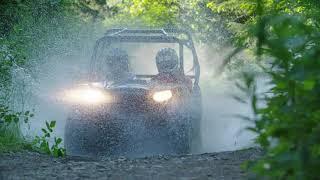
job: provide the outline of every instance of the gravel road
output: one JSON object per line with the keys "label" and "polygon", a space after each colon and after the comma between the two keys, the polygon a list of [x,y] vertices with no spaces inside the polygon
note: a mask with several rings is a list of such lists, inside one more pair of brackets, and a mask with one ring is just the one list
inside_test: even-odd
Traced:
{"label": "gravel road", "polygon": [[96,158],[71,157],[59,158],[55,158],[40,154],[31,152],[27,152],[0,154],[0,179],[127,179],[131,180],[150,179],[160,179],[158,180],[170,179],[243,179],[247,175],[239,168],[240,164],[247,160],[257,159],[261,154],[260,149],[249,149],[247,150],[236,151],[230,152],[212,153],[197,155],[169,156],[159,156],[131,159],[122,157],[114,158],[108,158],[104,157]]}

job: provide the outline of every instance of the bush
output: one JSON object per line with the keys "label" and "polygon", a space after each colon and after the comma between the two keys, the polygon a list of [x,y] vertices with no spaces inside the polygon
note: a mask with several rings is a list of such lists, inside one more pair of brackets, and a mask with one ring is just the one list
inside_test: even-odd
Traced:
{"label": "bush", "polygon": [[25,113],[19,112],[12,112],[8,107],[4,106],[0,106],[0,152],[17,151],[23,149],[30,148],[31,144],[27,142],[23,136],[20,127],[22,119],[26,124],[29,120],[29,118],[33,117],[33,114],[28,111],[24,112]]}
{"label": "bush", "polygon": [[46,120],[46,128],[42,128],[43,135],[41,136],[36,136],[34,141],[34,145],[41,151],[47,153],[48,155],[52,155],[56,157],[60,157],[65,156],[66,152],[66,151],[62,146],[61,148],[62,139],[60,138],[54,137],[54,140],[52,145],[50,148],[49,142],[56,124],[56,121],[52,121],[48,122]]}
{"label": "bush", "polygon": [[254,126],[248,128],[258,134],[257,141],[265,151],[266,155],[260,161],[247,163],[247,167],[257,174],[255,178],[276,179],[318,179],[320,175],[318,168],[320,164],[320,80],[319,72],[320,66],[320,41],[319,26],[315,25],[320,23],[316,17],[312,19],[304,14],[293,13],[289,13],[277,11],[273,13],[264,13],[261,1],[258,0],[258,6],[257,11],[259,15],[257,22],[252,29],[252,37],[257,39],[257,48],[256,54],[265,74],[270,80],[269,84],[272,86],[267,93],[258,94],[256,90],[255,76],[247,73],[244,74],[244,83],[238,87],[247,92],[251,100],[251,105],[255,115],[253,119]]}
{"label": "bush", "polygon": [[56,157],[60,157],[65,155],[65,148],[61,147],[62,139],[55,137],[51,147],[49,145],[50,139],[54,130],[56,123],[56,121],[46,122],[46,127],[42,129],[43,135],[41,136],[36,136],[34,140],[32,141],[26,139],[21,131],[21,123],[28,123],[30,118],[34,116],[30,111],[22,112],[15,112],[11,111],[8,107],[4,106],[0,106],[0,153],[7,152],[26,150],[30,150],[42,152]]}

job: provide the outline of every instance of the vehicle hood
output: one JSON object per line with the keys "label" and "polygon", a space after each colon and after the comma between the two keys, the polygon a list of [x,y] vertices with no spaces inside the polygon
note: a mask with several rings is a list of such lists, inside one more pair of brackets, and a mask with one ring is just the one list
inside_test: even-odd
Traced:
{"label": "vehicle hood", "polygon": [[149,90],[151,89],[151,85],[147,84],[141,84],[133,83],[135,84],[128,83],[128,84],[112,85],[108,85],[105,87],[107,91],[108,90],[119,90],[124,89],[139,90]]}

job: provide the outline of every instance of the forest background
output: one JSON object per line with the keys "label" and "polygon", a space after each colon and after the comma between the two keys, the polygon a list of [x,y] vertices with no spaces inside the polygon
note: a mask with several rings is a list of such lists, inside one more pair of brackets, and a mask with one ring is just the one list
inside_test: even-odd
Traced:
{"label": "forest background", "polygon": [[[27,122],[34,116],[33,112],[26,108],[32,93],[27,89],[31,84],[36,83],[39,75],[39,64],[44,64],[52,55],[68,56],[74,51],[91,46],[81,43],[96,34],[99,29],[111,27],[154,28],[183,28],[193,33],[196,41],[207,46],[209,51],[219,51],[232,46],[232,50],[223,62],[217,69],[231,68],[248,63],[254,64],[259,68],[258,72],[249,70],[241,71],[241,78],[237,80],[236,86],[243,92],[243,97],[234,97],[239,101],[250,105],[254,113],[253,117],[238,117],[250,121],[253,125],[247,129],[257,134],[256,143],[265,150],[265,156],[258,161],[246,163],[245,167],[254,172],[258,176],[270,179],[317,179],[320,175],[317,169],[320,165],[320,77],[319,73],[320,61],[320,2],[316,0],[91,0],[0,0],[0,139],[0,151],[4,152],[23,149],[33,149],[32,145],[25,141],[20,129],[22,123]],[[63,155],[63,148],[58,146],[62,141],[59,137],[55,139],[55,146],[49,147],[47,139],[55,125],[54,121],[47,123],[44,129],[44,135],[36,140],[39,148],[57,156]],[[257,92],[257,79],[262,76],[267,77],[269,90],[262,93]],[[237,58],[238,53],[245,53],[250,61]],[[66,47],[73,47],[69,51]]]}

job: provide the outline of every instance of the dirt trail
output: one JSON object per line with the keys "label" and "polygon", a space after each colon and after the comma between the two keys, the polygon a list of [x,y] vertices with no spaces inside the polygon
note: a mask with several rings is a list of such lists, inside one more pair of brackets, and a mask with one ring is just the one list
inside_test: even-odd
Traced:
{"label": "dirt trail", "polygon": [[12,154],[4,154],[0,155],[0,179],[140,179],[211,179],[242,179],[247,175],[239,168],[240,164],[249,159],[256,159],[261,155],[261,151],[257,149],[249,149],[247,150],[229,152],[213,153],[198,155],[170,156],[157,156],[133,159],[128,159],[123,157],[115,158],[99,158],[99,159],[75,157],[55,158],[36,153],[24,152]]}

